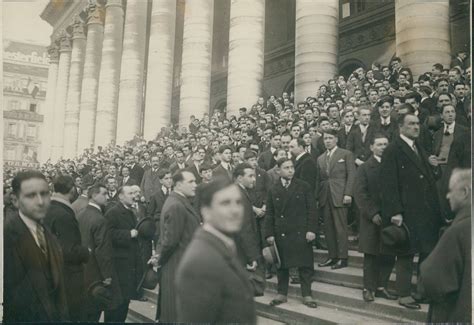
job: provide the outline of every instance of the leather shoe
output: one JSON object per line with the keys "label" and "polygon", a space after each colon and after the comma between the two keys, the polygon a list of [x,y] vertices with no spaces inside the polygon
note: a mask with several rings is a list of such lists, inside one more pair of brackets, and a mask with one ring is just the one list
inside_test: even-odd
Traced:
{"label": "leather shoe", "polygon": [[293,276],[295,277],[291,277],[290,282],[292,284],[300,284],[300,281],[299,276]]}
{"label": "leather shoe", "polygon": [[347,261],[347,259],[339,259],[335,264],[331,266],[331,269],[339,269],[344,268],[348,266]]}
{"label": "leather shoe", "polygon": [[325,262],[321,263],[318,264],[319,267],[326,267],[334,265],[336,262],[337,264],[337,259],[327,259]]}
{"label": "leather shoe", "polygon": [[398,297],[389,293],[385,288],[381,289],[377,289],[375,292],[375,297],[382,298],[389,300],[396,300]]}
{"label": "leather shoe", "polygon": [[414,301],[405,301],[400,299],[399,301],[399,305],[403,306],[409,309],[413,309],[418,310],[416,309],[421,309],[421,306],[417,303]]}
{"label": "leather shoe", "polygon": [[371,302],[374,301],[374,297],[372,291],[365,289],[363,291],[363,300],[367,302]]}

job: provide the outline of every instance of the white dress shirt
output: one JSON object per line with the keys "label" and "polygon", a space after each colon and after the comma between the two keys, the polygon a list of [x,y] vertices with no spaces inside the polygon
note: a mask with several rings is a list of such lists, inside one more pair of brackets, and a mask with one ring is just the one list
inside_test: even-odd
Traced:
{"label": "white dress shirt", "polygon": [[37,237],[37,229],[38,225],[36,221],[31,219],[32,218],[26,217],[20,210],[19,213],[20,217],[27,227],[34,239],[38,247],[41,248]]}

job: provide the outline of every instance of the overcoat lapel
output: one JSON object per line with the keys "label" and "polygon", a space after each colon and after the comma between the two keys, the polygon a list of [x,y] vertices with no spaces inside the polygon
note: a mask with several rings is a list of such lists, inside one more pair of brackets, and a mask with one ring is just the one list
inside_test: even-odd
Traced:
{"label": "overcoat lapel", "polygon": [[172,195],[176,198],[183,203],[187,210],[195,217],[199,224],[200,223],[201,223],[200,219],[197,213],[194,208],[191,204],[190,201],[179,194],[173,192],[169,195],[171,196]]}
{"label": "overcoat lapel", "polygon": [[[403,151],[417,167],[421,172],[427,176],[428,176],[427,173],[426,166],[423,164],[422,159],[424,159],[423,155],[421,150],[419,150],[419,158],[416,154],[408,145],[406,142],[400,139],[399,141],[399,145]],[[419,148],[419,146],[416,147]]]}
{"label": "overcoat lapel", "polygon": [[[330,160],[330,162],[329,171],[331,171],[342,156],[341,157],[342,151],[338,148],[337,147]],[[326,155],[327,157],[327,152]]]}
{"label": "overcoat lapel", "polygon": [[283,199],[282,206],[282,211],[284,211],[289,200],[293,195],[295,192],[294,190],[296,185],[294,181],[292,181],[287,189],[284,188],[280,180],[278,185],[282,194]]}

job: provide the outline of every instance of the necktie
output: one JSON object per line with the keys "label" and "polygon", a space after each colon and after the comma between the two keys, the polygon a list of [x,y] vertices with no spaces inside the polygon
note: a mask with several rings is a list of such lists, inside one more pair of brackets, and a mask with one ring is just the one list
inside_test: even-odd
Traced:
{"label": "necktie", "polygon": [[328,175],[329,173],[329,169],[331,157],[331,152],[329,151],[327,151],[326,160],[326,171]]}
{"label": "necktie", "polygon": [[365,130],[361,130],[362,132],[362,142],[366,143],[365,142],[367,132],[367,128],[363,129]]}
{"label": "necktie", "polygon": [[444,133],[445,136],[449,136],[451,134],[448,130],[447,128]]}
{"label": "necktie", "polygon": [[283,179],[283,185],[285,189],[289,189],[288,188],[290,184],[290,181],[289,181],[285,179]]}
{"label": "necktie", "polygon": [[419,157],[419,153],[416,147],[415,143],[413,143],[412,148],[416,155]]}
{"label": "necktie", "polygon": [[44,233],[44,229],[42,225],[39,223],[37,223],[36,231],[36,235],[38,242],[39,247],[46,258],[48,255],[47,246],[45,237]]}

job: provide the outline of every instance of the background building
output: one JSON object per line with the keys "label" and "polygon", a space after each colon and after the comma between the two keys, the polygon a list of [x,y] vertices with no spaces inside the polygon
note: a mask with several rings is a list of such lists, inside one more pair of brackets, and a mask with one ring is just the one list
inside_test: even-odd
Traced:
{"label": "background building", "polygon": [[394,55],[401,57],[404,66],[410,67],[415,76],[430,70],[433,63],[449,65],[453,52],[470,47],[469,24],[469,1],[465,0],[267,0],[165,0],[143,1],[138,0],[56,1],[51,0],[40,16],[53,27],[51,53],[60,59],[51,60],[48,89],[54,89],[54,96],[47,100],[48,110],[54,113],[51,121],[45,121],[50,132],[45,138],[52,141],[51,151],[43,157],[72,157],[89,147],[124,142],[138,135],[151,139],[163,128],[172,123],[187,127],[191,114],[199,118],[205,113],[226,109],[228,115],[237,115],[239,106],[249,107],[256,102],[257,96],[281,95],[283,91],[294,91],[296,102],[316,93],[318,86],[337,74],[349,75],[357,67],[369,68],[372,62],[387,64]]}
{"label": "background building", "polygon": [[4,39],[3,58],[3,99],[4,161],[6,165],[21,167],[35,167],[40,159],[42,141],[43,107],[45,100],[48,75],[49,60],[46,46],[25,43]]}

